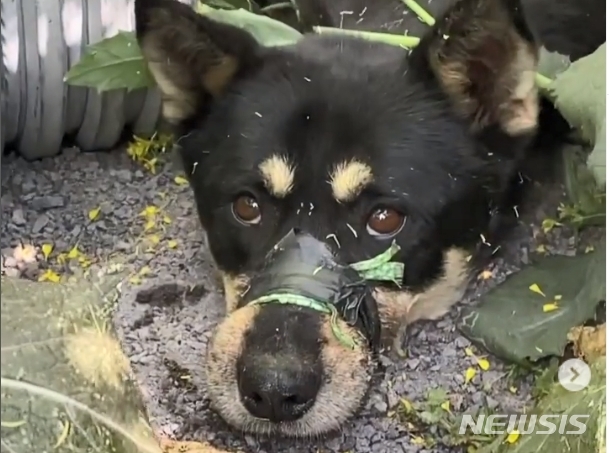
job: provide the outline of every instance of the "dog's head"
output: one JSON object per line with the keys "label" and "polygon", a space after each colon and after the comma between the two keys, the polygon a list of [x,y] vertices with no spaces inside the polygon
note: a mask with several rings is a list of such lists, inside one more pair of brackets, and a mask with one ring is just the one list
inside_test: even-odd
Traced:
{"label": "dog's head", "polygon": [[[379,340],[359,323],[348,323],[344,317],[298,303],[251,303],[250,286],[270,276],[275,255],[268,255],[290,231],[324,246],[339,269],[383,254],[394,242],[400,248],[392,260],[402,264],[401,286],[376,282],[366,284],[373,301],[371,326],[379,325],[384,340],[397,334],[399,327],[419,319],[434,319],[444,314],[460,295],[467,277],[467,256],[463,248],[480,235],[489,222],[489,210],[500,203],[515,164],[536,127],[538,108],[535,86],[536,50],[516,0],[459,0],[414,50],[356,39],[306,36],[295,45],[265,49],[246,31],[203,17],[176,0],[136,0],[137,38],[163,97],[163,115],[182,132],[178,143],[212,255],[223,274],[228,314],[211,339],[207,360],[209,394],[213,405],[228,422],[242,430],[298,436],[317,435],[337,428],[358,409],[368,387],[372,368],[372,353]],[[347,336],[362,340],[347,348],[336,335],[337,328]],[[301,293],[309,291],[308,283],[294,284]]]}

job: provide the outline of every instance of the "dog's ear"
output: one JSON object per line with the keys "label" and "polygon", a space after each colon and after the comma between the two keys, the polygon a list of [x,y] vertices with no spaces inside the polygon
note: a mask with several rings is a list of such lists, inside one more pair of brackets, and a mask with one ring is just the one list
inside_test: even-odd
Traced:
{"label": "dog's ear", "polygon": [[490,126],[498,126],[507,133],[514,136],[533,131],[536,127],[539,108],[535,78],[538,60],[538,49],[533,36],[526,23],[520,0],[459,0],[438,20],[430,34],[424,37],[413,53],[425,59],[443,89],[452,100],[458,113],[469,120],[475,132]]}
{"label": "dog's ear", "polygon": [[143,55],[162,94],[163,106],[163,116],[171,123],[176,124],[196,116],[206,100],[219,97],[236,78],[254,70],[260,62],[258,42],[249,34],[238,28],[213,21],[197,13],[189,6],[177,0],[135,0],[136,36]]}

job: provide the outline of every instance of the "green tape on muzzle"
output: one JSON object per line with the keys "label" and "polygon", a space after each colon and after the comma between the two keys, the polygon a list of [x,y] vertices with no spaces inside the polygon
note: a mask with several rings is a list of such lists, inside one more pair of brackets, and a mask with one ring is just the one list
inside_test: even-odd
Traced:
{"label": "green tape on muzzle", "polygon": [[309,308],[330,316],[331,327],[335,336],[344,346],[353,349],[359,345],[361,339],[352,335],[340,328],[338,320],[341,316],[349,325],[357,325],[364,336],[373,343],[380,334],[380,324],[376,303],[372,298],[370,281],[391,282],[401,287],[405,264],[391,261],[401,248],[395,242],[383,253],[371,259],[347,265],[337,263],[333,254],[327,245],[307,235],[299,235],[291,231],[274,249],[269,255],[265,268],[252,279],[250,289],[246,295],[246,304],[284,304]]}

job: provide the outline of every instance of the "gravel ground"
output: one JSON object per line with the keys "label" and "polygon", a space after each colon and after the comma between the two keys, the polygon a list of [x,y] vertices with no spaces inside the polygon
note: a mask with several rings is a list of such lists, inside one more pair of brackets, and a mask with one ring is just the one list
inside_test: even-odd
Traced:
{"label": "gravel ground", "polygon": [[[2,201],[1,248],[6,255],[19,243],[54,244],[54,250],[47,262],[37,263],[23,270],[24,278],[35,278],[49,266],[59,274],[69,271],[70,265],[56,263],[57,254],[79,247],[82,265],[116,256],[124,260],[136,275],[131,278],[115,315],[115,324],[141,387],[156,431],[170,437],[191,440],[207,440],[216,446],[234,450],[266,452],[438,452],[461,451],[456,447],[418,445],[417,436],[438,437],[434,426],[422,433],[410,432],[397,415],[402,397],[412,402],[425,401],[429,389],[442,388],[448,392],[453,412],[487,406],[499,410],[519,410],[529,400],[530,379],[520,382],[515,392],[507,378],[507,367],[489,356],[490,370],[479,373],[468,385],[464,381],[464,371],[475,363],[465,352],[470,343],[455,331],[453,319],[448,317],[435,323],[427,323],[412,327],[408,341],[408,358],[397,363],[388,357],[382,357],[377,381],[361,414],[338,435],[320,440],[271,442],[238,433],[230,433],[222,422],[208,410],[202,371],[204,351],[211,330],[222,314],[223,304],[202,239],[188,187],[176,180],[171,163],[152,175],[140,165],[131,161],[124,151],[89,154],[68,150],[55,159],[30,164],[13,157],[2,158]],[[550,253],[573,254],[577,245],[571,235],[560,231],[541,237],[536,229],[523,225],[493,266],[494,278],[475,284],[465,303],[470,303],[483,291],[503,280],[507,274],[525,265],[541,241]],[[532,214],[536,224],[555,208],[560,191],[543,188],[544,206]],[[166,283],[164,292],[147,291]],[[100,209],[96,218],[90,221],[90,210]]]}

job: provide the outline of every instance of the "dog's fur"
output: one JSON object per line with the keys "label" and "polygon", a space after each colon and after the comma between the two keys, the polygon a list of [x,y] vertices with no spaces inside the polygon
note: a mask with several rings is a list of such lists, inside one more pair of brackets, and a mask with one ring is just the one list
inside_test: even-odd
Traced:
{"label": "dog's fur", "polygon": [[[470,275],[468,251],[478,242],[492,242],[503,214],[512,212],[512,184],[537,130],[539,106],[534,78],[538,59],[536,36],[548,29],[530,31],[519,0],[460,0],[438,16],[437,24],[426,31],[412,13],[406,16],[400,0],[298,1],[304,21],[310,24],[402,32],[410,27],[411,34],[422,36],[421,44],[412,50],[355,39],[307,35],[296,45],[264,49],[245,31],[201,17],[176,0],[135,0],[138,41],[163,96],[163,113],[181,136],[178,143],[212,255],[222,273],[228,314],[211,339],[207,359],[208,391],[213,407],[232,425],[246,431],[297,436],[317,435],[337,428],[357,410],[370,382],[373,360],[367,345],[347,350],[332,334],[329,318],[313,310],[287,305],[244,306],[241,300],[252,274],[260,270],[267,252],[291,229],[297,228],[329,244],[343,263],[354,263],[380,254],[395,240],[402,248],[395,259],[404,263],[404,288],[379,287],[375,290],[385,341],[400,337],[403,327],[419,319],[438,319],[460,298]],[[389,234],[377,235],[367,221],[378,208],[389,210],[398,222]],[[267,418],[259,408],[267,396],[285,410]],[[245,216],[237,217],[244,204]]]}

